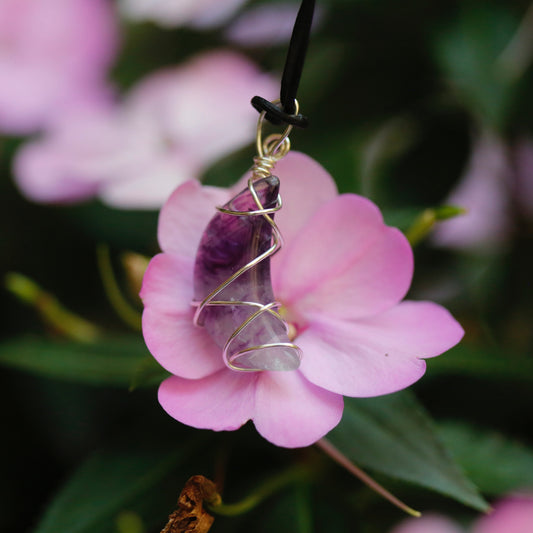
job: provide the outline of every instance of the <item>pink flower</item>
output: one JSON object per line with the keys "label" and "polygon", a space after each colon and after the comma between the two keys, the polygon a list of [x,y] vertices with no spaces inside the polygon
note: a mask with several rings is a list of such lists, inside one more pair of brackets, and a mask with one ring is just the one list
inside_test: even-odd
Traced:
{"label": "pink flower", "polygon": [[469,163],[463,177],[445,202],[467,208],[467,214],[440,223],[435,232],[434,239],[435,245],[477,252],[490,252],[499,251],[507,244],[517,226],[515,222],[516,218],[533,219],[533,141],[527,137],[518,138],[514,143],[508,143],[489,132],[484,132],[475,140]]}
{"label": "pink flower", "polygon": [[464,531],[457,524],[445,517],[435,514],[429,514],[416,519],[407,519],[394,529],[391,533],[461,533]]}
{"label": "pink flower", "polygon": [[481,518],[472,529],[472,533],[531,533],[533,530],[533,494],[517,494],[508,497],[495,505],[494,511],[490,514]]}
{"label": "pink flower", "polygon": [[[271,46],[289,42],[299,8],[299,4],[291,3],[278,3],[253,6],[238,16],[228,27],[225,31],[226,37],[232,42],[246,46]],[[316,6],[313,21],[314,28],[323,17],[323,11],[320,6]]]}
{"label": "pink flower", "polygon": [[119,4],[123,14],[133,20],[149,20],[157,23],[165,27],[175,27],[183,25],[190,25],[200,27],[208,27],[224,23],[246,0],[119,0]]}
{"label": "pink flower", "polygon": [[104,82],[107,69],[114,57],[117,45],[117,31],[111,7],[107,0],[1,0],[0,5],[0,107],[0,130],[10,134],[26,134],[44,127],[72,108],[106,98],[108,93]]}
{"label": "pink flower", "polygon": [[27,198],[42,202],[73,202],[97,195],[107,204],[127,208],[159,208],[179,183],[199,176],[214,161],[248,143],[253,136],[258,115],[249,103],[255,94],[269,97],[275,93],[274,82],[246,58],[230,51],[218,51],[201,55],[178,67],[157,72],[141,82],[131,91],[120,105],[103,107],[97,111],[82,111],[58,124],[39,140],[26,144],[17,155],[14,168],[17,183]]}
{"label": "pink flower", "polygon": [[484,133],[475,142],[470,159],[463,177],[445,202],[450,205],[456,205],[467,209],[467,214],[440,223],[434,234],[434,240],[437,245],[465,250],[489,251],[499,248],[509,237],[512,228],[509,192],[512,181],[512,168],[503,142],[492,134]]}
{"label": "pink flower", "polygon": [[[531,533],[533,529],[533,496],[529,494],[516,494],[497,502],[492,513],[484,516],[475,522],[469,531],[473,533]],[[437,515],[428,515],[418,519],[406,519],[390,533],[461,533],[465,530],[447,518]]]}
{"label": "pink flower", "polygon": [[418,380],[425,372],[424,358],[438,355],[458,342],[463,334],[461,327],[444,308],[429,302],[400,302],[408,290],[413,272],[413,255],[407,240],[397,229],[386,226],[377,207],[367,199],[351,194],[338,195],[333,180],[321,166],[303,154],[291,153],[277,164],[275,173],[280,179],[284,207],[275,217],[284,237],[286,246],[272,258],[272,280],[275,297],[282,305],[282,312],[296,332],[295,341],[304,353],[299,370],[284,372],[236,372],[225,366],[221,352],[204,329],[193,326],[192,287],[194,258],[203,230],[215,212],[215,206],[223,204],[246,185],[244,180],[229,190],[205,186],[193,181],[180,185],[160,212],[159,241],[163,252],[152,259],[144,278],[141,296],[144,302],[143,329],[146,343],[154,357],[173,375],[162,383],[159,390],[159,402],[171,416],[188,425],[215,430],[235,430],[251,419],[262,436],[279,446],[298,447],[310,445],[322,437],[341,420],[344,396],[375,396],[400,390]]}

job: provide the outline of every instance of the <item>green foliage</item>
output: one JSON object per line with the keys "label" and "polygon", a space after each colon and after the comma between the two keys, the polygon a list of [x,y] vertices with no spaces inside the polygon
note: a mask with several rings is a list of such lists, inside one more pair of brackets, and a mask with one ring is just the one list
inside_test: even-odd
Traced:
{"label": "green foliage", "polygon": [[83,343],[68,341],[52,341],[41,339],[24,338],[0,343],[0,364],[23,370],[46,377],[93,385],[128,387],[134,382],[143,384],[159,382],[165,374],[149,354],[140,337],[124,337],[105,340],[93,343]]}
{"label": "green foliage", "polygon": [[506,350],[499,350],[492,346],[484,348],[472,346],[463,342],[446,353],[445,357],[435,359],[431,363],[429,372],[433,375],[458,375],[497,380],[505,380],[510,383],[515,382],[531,383],[533,379],[533,358],[516,353],[510,353]]}
{"label": "green foliage", "polygon": [[123,446],[119,448],[109,448],[96,453],[85,461],[73,474],[59,492],[35,529],[33,533],[56,533],[60,531],[72,533],[116,533],[116,522],[124,519],[124,512],[133,512],[140,517],[142,522],[152,525],[159,522],[164,524],[164,518],[172,508],[172,500],[177,499],[177,495],[161,495],[159,488],[164,480],[176,471],[177,467],[184,464],[191,454],[192,445],[182,449],[140,448]]}
{"label": "green foliage", "polygon": [[436,58],[446,74],[453,89],[459,92],[458,99],[464,99],[467,104],[479,117],[481,121],[486,121],[492,126],[501,128],[505,124],[512,105],[516,89],[516,79],[502,54],[509,43],[517,26],[517,22],[508,10],[487,5],[472,7],[464,5],[456,22],[436,40]]}
{"label": "green foliage", "polygon": [[473,427],[463,423],[449,422],[440,424],[438,433],[451,452],[454,458],[462,467],[471,480],[486,494],[496,496],[501,496],[518,489],[533,489],[533,450],[514,440],[494,431]]}
{"label": "green foliage", "polygon": [[479,510],[486,510],[488,506],[475,487],[465,476],[454,462],[437,436],[431,420],[411,393],[406,391],[377,398],[360,399],[346,398],[344,415],[340,424],[328,434],[328,440],[347,457],[354,462],[392,477],[408,481],[440,492]]}

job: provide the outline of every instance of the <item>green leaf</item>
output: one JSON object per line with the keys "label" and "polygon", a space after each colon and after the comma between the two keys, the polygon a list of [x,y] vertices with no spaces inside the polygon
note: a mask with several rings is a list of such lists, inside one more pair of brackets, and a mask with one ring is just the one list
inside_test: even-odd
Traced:
{"label": "green leaf", "polygon": [[450,375],[473,376],[471,377],[528,382],[533,381],[533,358],[496,350],[492,348],[483,348],[470,346],[466,343],[461,343],[447,352],[443,357],[433,359],[429,367],[428,375],[433,376],[441,374]]}
{"label": "green leaf", "polygon": [[[8,341],[0,344],[0,364],[30,372],[41,376],[94,385],[130,386],[134,379],[143,384],[152,384],[160,381],[165,374],[149,354],[140,336],[110,339],[91,343],[82,343],[70,341],[48,341],[44,339],[36,339],[26,338]],[[142,380],[138,379],[140,371],[144,375]]]}
{"label": "green leaf", "polygon": [[436,43],[436,57],[451,83],[470,110],[493,125],[502,126],[507,117],[516,88],[514,79],[498,61],[506,46],[510,41],[517,26],[516,21],[509,11],[493,6],[484,5],[472,7],[464,7],[453,27],[439,37]]}
{"label": "green leaf", "polygon": [[88,459],[72,476],[57,495],[33,533],[116,533],[116,521],[126,512],[134,512],[145,522],[154,522],[154,517],[162,527],[177,498],[180,488],[167,495],[164,491],[157,490],[164,479],[174,472],[178,465],[183,464],[191,453],[192,445],[182,450],[166,450],[151,448],[123,449],[108,449],[97,453]]}
{"label": "green leaf", "polygon": [[465,424],[452,422],[439,425],[439,435],[455,459],[469,476],[483,492],[493,495],[501,495],[514,490],[528,487],[533,489],[533,450],[517,442],[510,440],[497,432],[472,427]]}
{"label": "green leaf", "polygon": [[330,442],[351,461],[392,477],[408,481],[440,492],[476,509],[486,511],[488,507],[476,488],[463,474],[456,463],[452,459],[437,436],[431,420],[414,396],[407,391],[380,397],[363,399],[345,398],[345,408],[342,421],[327,437]]}

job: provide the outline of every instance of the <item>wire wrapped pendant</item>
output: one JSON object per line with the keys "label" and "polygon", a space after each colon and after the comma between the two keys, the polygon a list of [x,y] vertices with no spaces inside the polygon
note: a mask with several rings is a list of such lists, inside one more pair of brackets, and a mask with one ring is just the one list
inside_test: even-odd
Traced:
{"label": "wire wrapped pendant", "polygon": [[281,135],[270,136],[263,144],[261,137],[261,128],[264,112],[259,119],[257,143],[258,152],[248,186],[218,210],[205,229],[197,252],[194,270],[194,304],[197,308],[194,320],[196,325],[203,326],[223,352],[224,361],[230,369],[244,371],[255,371],[268,370],[283,371],[294,370],[300,366],[301,350],[289,340],[287,325],[277,311],[279,304],[275,302],[271,283],[270,268],[270,257],[281,248],[281,235],[274,221],[274,214],[282,205],[279,193],[280,184],[279,179],[271,174],[275,162],[286,154],[290,146],[288,135],[290,127]]}

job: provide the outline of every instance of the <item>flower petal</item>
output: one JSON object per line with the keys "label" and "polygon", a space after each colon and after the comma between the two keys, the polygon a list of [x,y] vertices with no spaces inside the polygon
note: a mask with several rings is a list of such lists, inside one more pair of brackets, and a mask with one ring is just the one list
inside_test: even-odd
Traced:
{"label": "flower petal", "polygon": [[189,24],[193,26],[206,27],[214,26],[223,22],[242,4],[244,0],[182,0],[178,1],[130,0],[119,0],[119,7],[124,15],[132,20],[150,20],[169,28]]}
{"label": "flower petal", "polygon": [[410,285],[413,269],[412,251],[405,237],[396,229],[385,226],[378,208],[367,199],[351,194],[345,194],[338,197],[324,205],[295,239],[280,265],[276,296],[287,308],[301,316],[319,312],[329,316],[344,319],[355,319],[380,312],[394,305],[404,297]]}
{"label": "flower petal", "polygon": [[316,442],[340,422],[343,409],[343,396],[331,393],[314,385],[308,381],[297,371],[290,372],[263,372],[258,379],[255,401],[256,408],[253,420],[258,432],[265,438],[276,445],[291,448],[308,446]]}
{"label": "flower petal", "polygon": [[[286,156],[277,162],[272,174],[276,175],[281,181],[280,192],[283,203],[283,208],[275,214],[275,220],[282,233],[285,249],[306,225],[308,221],[321,205],[337,196],[338,192],[335,182],[329,173],[316,161],[304,153],[292,151]],[[250,175],[249,171],[231,188],[232,194],[236,194],[245,188]],[[283,250],[273,258],[274,262],[283,255]]]}
{"label": "flower petal", "polygon": [[[288,152],[290,153],[277,163],[272,173],[278,177],[281,183],[280,192],[283,204],[282,209],[275,214],[275,220],[282,234],[283,240],[283,246],[279,252],[271,258],[271,269],[274,291],[277,292],[277,283],[280,278],[280,269],[287,251],[291,243],[302,230],[317,210],[327,201],[337,197],[338,193],[336,185],[330,174],[315,160],[303,153],[297,152]],[[231,189],[231,195],[237,194],[245,188],[251,174],[247,172]]]}
{"label": "flower petal", "polygon": [[[258,114],[249,103],[254,94],[274,95],[276,90],[273,79],[259,70],[257,66],[242,54],[222,49],[197,55],[177,68],[162,69],[141,81],[129,94],[126,104],[130,115],[139,126],[151,123],[155,125],[160,144],[170,149],[177,147],[202,169],[235,150],[254,141]],[[238,127],[227,127],[231,124],[238,124]]]}
{"label": "flower petal", "polygon": [[495,506],[492,514],[482,517],[474,526],[471,533],[530,533],[533,529],[533,494],[515,494],[499,502]]}
{"label": "flower petal", "polygon": [[[14,166],[16,180],[25,195],[37,201],[70,202],[81,200],[109,187],[127,187],[131,179],[135,182],[139,175],[153,177],[154,156],[151,146],[154,142],[153,133],[146,128],[138,131],[124,121],[121,113],[106,104],[96,108],[79,109],[75,112],[62,117],[46,134],[36,140],[23,145],[16,155]],[[159,188],[152,185],[149,195]],[[176,179],[174,187],[179,183]]]}
{"label": "flower petal", "polygon": [[19,188],[26,198],[38,202],[48,202],[67,203],[80,201],[95,194],[98,190],[98,183],[90,182],[69,171],[65,172],[65,157],[49,143],[43,143],[41,140],[27,143],[19,149],[14,159],[14,178]]}
{"label": "flower petal", "polygon": [[[225,31],[225,36],[229,41],[242,46],[266,46],[270,47],[276,44],[281,44],[289,42],[299,7],[298,5],[290,3],[281,3],[274,5],[268,4],[251,7],[230,24]],[[316,21],[317,12],[313,18]]]}
{"label": "flower petal", "polygon": [[191,258],[162,253],[154,256],[150,262],[144,275],[140,295],[145,307],[155,307],[160,312],[184,315],[190,313],[193,296],[192,282],[193,278],[193,262]]}
{"label": "flower petal", "polygon": [[179,184],[183,183],[196,175],[196,170],[192,165],[188,165],[186,158],[177,158],[173,160],[169,157],[161,157],[146,161],[145,165],[130,174],[127,179],[106,181],[101,188],[100,195],[102,202],[114,207],[129,209],[148,209],[157,210],[162,206]]}
{"label": "flower petal", "polygon": [[209,429],[217,431],[237,429],[251,418],[254,408],[254,393],[257,374],[232,372],[226,368],[208,377],[196,380],[183,379],[173,376],[165,380],[159,388],[158,399],[163,408],[170,416],[183,423],[201,429]]}
{"label": "flower petal", "polygon": [[0,129],[10,134],[27,134],[49,127],[60,117],[78,107],[99,101],[108,90],[104,81],[106,71],[115,57],[118,43],[117,23],[111,3],[106,0],[1,0],[0,5],[0,34],[2,38],[2,52],[0,59]]}
{"label": "flower petal", "polygon": [[[336,185],[330,174],[318,163],[313,159],[305,154],[298,152],[290,152],[287,156],[278,162],[273,172],[282,181],[280,190],[284,207],[275,215],[275,219],[282,233],[285,247],[289,247],[291,243],[306,225],[311,216],[327,201],[337,197],[338,193]],[[274,262],[283,257],[283,248],[282,251],[274,257]]]}
{"label": "flower petal", "polygon": [[201,186],[196,180],[190,180],[177,188],[163,207],[160,214],[158,229],[158,236],[160,245],[163,251],[175,253],[187,257],[195,257],[202,234],[209,221],[216,213],[216,207],[224,204],[229,200],[230,194],[227,190],[215,187]]}
{"label": "flower petal", "polygon": [[510,183],[512,183],[513,169],[508,157],[508,150],[503,141],[491,134],[486,133],[476,140],[465,174],[446,200],[444,204],[464,207],[468,211],[463,215],[440,222],[432,236],[433,241],[439,246],[465,250],[488,251],[497,249],[509,239],[512,231],[511,208],[508,191]]}
{"label": "flower petal", "polygon": [[445,308],[430,302],[415,302],[405,301],[387,311],[367,319],[352,322],[344,321],[326,320],[322,317],[310,326],[296,341],[304,353],[300,370],[312,383],[336,393],[356,397],[368,397],[391,393],[411,385],[424,374],[426,366],[422,358],[436,356],[455,345],[463,336],[463,329]]}
{"label": "flower petal", "polygon": [[192,295],[192,260],[169,254],[159,254],[152,259],[144,276],[141,297],[145,306],[143,314],[143,334],[148,348],[156,360],[168,371],[184,378],[195,379],[204,377],[223,368],[224,364],[220,349],[203,328],[196,327],[193,323],[194,310],[191,305]]}
{"label": "flower petal", "polygon": [[414,518],[407,519],[401,522],[391,533],[461,533],[463,530],[456,524],[445,517],[435,514],[427,514],[420,518],[412,519]]}
{"label": "flower petal", "polygon": [[222,356],[222,352],[203,328],[193,326],[193,309],[186,315],[176,315],[165,313],[153,308],[145,308],[142,319],[144,340],[151,354],[166,370],[178,376],[189,379],[198,379],[212,374],[225,367]]}

